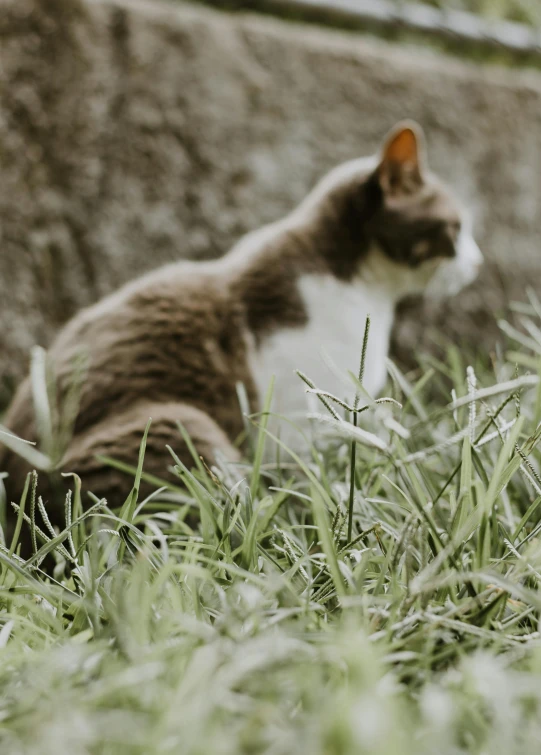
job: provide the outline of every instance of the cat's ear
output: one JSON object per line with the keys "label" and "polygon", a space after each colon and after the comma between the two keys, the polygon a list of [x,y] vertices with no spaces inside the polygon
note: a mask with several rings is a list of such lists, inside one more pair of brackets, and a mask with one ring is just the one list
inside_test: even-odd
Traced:
{"label": "cat's ear", "polygon": [[423,173],[425,169],[425,158],[424,135],[420,126],[411,120],[399,124],[392,130],[385,140],[378,169],[378,177],[384,193],[394,195],[398,194],[411,193],[421,186],[423,182]]}

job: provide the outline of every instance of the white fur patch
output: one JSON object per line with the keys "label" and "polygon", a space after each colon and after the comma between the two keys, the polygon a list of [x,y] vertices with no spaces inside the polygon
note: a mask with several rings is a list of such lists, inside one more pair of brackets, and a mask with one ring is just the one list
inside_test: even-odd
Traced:
{"label": "white fur patch", "polygon": [[306,441],[293,423],[305,433],[309,430],[308,413],[322,409],[315,395],[306,394],[306,387],[295,371],[300,370],[310,378],[317,388],[331,393],[350,402],[355,392],[355,387],[348,375],[348,370],[357,375],[366,319],[370,315],[371,324],[363,386],[375,398],[383,388],[386,380],[386,363],[396,303],[406,295],[433,287],[435,295],[452,295],[475,278],[483,257],[470,234],[465,232],[460,241],[457,257],[447,262],[431,261],[414,270],[392,262],[377,248],[373,248],[364,262],[359,277],[351,282],[343,282],[330,275],[307,275],[298,282],[308,318],[307,326],[300,328],[284,328],[265,338],[260,349],[251,348],[250,366],[261,400],[265,395],[273,375],[275,379],[272,412],[288,417],[289,422],[270,419],[269,430],[276,435],[278,428],[280,437],[291,449],[298,451],[306,450]]}
{"label": "white fur patch", "polygon": [[439,266],[427,287],[427,295],[432,298],[442,298],[452,296],[474,281],[478,275],[483,261],[483,256],[472,235],[469,224],[464,224],[457,243],[457,252],[454,258],[441,262]]}
{"label": "white fur patch", "polygon": [[[306,386],[296,374],[295,370],[302,370],[318,387],[350,402],[356,390],[347,372],[358,373],[366,316],[371,315],[371,325],[364,384],[369,393],[374,395],[381,391],[386,379],[386,362],[396,300],[388,286],[373,280],[359,280],[354,283],[344,283],[331,276],[310,275],[303,278],[299,284],[308,317],[308,324],[302,328],[286,328],[275,333],[265,340],[261,348],[252,355],[251,368],[260,396],[264,396],[273,374],[275,379],[273,411],[286,416],[306,431],[310,425],[306,420],[307,413],[322,408],[315,396],[305,393]],[[280,426],[280,436],[288,446],[300,451],[305,445],[301,434],[285,421]],[[279,423],[275,420],[270,423],[269,430],[275,434]]]}

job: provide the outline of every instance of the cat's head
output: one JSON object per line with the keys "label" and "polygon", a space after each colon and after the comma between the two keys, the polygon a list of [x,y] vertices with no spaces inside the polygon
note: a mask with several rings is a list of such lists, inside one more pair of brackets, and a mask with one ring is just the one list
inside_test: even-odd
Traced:
{"label": "cat's head", "polygon": [[[433,296],[452,296],[476,278],[482,263],[483,257],[472,235],[469,217],[454,195],[428,168],[422,129],[414,122],[403,122],[388,135],[377,158],[354,160],[341,166],[330,174],[315,192],[322,200],[326,195],[331,201],[335,218],[347,230],[347,242],[341,241],[343,269],[379,284],[388,284],[398,297],[423,291]],[[352,268],[351,252],[352,247],[359,252]]]}

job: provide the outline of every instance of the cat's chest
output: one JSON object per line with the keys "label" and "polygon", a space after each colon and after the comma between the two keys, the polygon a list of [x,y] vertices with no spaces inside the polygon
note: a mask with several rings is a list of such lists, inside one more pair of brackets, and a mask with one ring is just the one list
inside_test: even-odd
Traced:
{"label": "cat's chest", "polygon": [[384,386],[386,374],[385,360],[387,356],[394,311],[394,301],[382,287],[358,282],[354,284],[341,282],[330,276],[307,276],[298,283],[307,314],[307,324],[300,328],[284,328],[276,331],[264,340],[260,348],[252,354],[250,367],[262,402],[273,374],[275,378],[273,411],[298,418],[314,407],[305,391],[306,387],[294,372],[300,370],[308,376],[318,388],[329,391],[342,398],[351,397],[355,389],[347,375],[348,370],[354,373],[358,371],[366,317],[371,316],[371,326],[365,370],[364,385],[371,394],[377,394]]}

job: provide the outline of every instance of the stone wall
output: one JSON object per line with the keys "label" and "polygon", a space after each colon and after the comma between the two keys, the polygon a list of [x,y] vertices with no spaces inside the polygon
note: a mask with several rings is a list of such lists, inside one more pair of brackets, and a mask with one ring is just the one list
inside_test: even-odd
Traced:
{"label": "stone wall", "polygon": [[477,235],[489,261],[480,282],[447,307],[420,318],[417,309],[402,316],[398,331],[402,354],[428,336],[427,322],[440,324],[456,340],[494,342],[493,314],[541,278],[541,75],[482,68],[421,50],[395,46],[349,33],[296,25],[264,17],[223,14],[181,3],[116,0],[0,0],[0,375],[6,387],[26,369],[29,348],[36,342],[46,345],[69,315],[142,271],[181,256],[204,257],[222,254],[243,232],[285,214],[327,169],[340,161],[373,151],[388,128],[404,116],[416,118],[427,130],[432,166],[456,188],[475,213]]}

